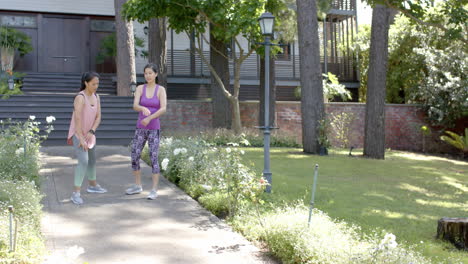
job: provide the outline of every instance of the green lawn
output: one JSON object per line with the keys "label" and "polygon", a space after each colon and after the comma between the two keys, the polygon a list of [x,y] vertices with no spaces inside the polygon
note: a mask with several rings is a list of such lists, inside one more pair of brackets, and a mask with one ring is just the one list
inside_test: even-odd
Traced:
{"label": "green lawn", "polygon": [[[317,208],[328,213],[331,217],[361,226],[364,232],[377,229],[383,229],[396,235],[397,242],[415,246],[417,250],[428,256],[443,259],[448,257],[461,258],[464,263],[468,263],[468,252],[455,251],[452,246],[434,239],[438,219],[442,217],[468,217],[468,163],[434,156],[427,156],[408,152],[394,151],[386,152],[386,160],[374,160],[348,156],[346,151],[332,150],[329,156],[307,155],[303,154],[301,149],[283,148],[272,148],[271,153],[271,170],[273,174],[273,192],[270,198],[277,202],[303,199],[306,204],[310,201],[314,165],[319,163],[319,173],[315,204]],[[242,148],[246,153],[243,159],[248,163],[253,163],[260,173],[263,169],[263,148]],[[353,151],[356,156],[363,152]]]}

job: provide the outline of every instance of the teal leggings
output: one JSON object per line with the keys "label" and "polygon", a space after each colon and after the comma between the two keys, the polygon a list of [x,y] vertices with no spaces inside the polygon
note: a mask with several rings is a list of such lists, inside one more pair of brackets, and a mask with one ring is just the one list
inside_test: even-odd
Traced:
{"label": "teal leggings", "polygon": [[85,176],[85,174],[88,178],[88,180],[92,181],[96,180],[96,164],[95,147],[86,151],[83,148],[79,147],[80,142],[76,136],[73,136],[73,145],[78,161],[78,163],[75,169],[74,179],[74,183],[75,187],[81,187]]}

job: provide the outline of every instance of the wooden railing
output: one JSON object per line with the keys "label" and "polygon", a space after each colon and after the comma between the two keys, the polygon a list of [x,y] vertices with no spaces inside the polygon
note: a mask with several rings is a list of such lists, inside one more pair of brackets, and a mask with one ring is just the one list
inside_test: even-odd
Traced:
{"label": "wooden railing", "polygon": [[[175,77],[207,77],[211,75],[208,67],[198,55],[193,55],[187,50],[168,50],[167,62],[168,75]],[[354,61],[352,57],[332,57],[328,57],[327,71],[337,75],[340,81],[357,81],[357,76]],[[275,62],[276,78],[280,80],[297,80],[300,78],[299,55],[288,55],[283,57],[279,56]],[[243,62],[241,69],[241,79],[259,80],[260,72],[260,61],[257,55],[253,54]],[[230,66],[230,71],[232,77],[233,75],[233,62],[231,59]],[[322,71],[324,71],[324,56],[321,57],[322,67]],[[208,61],[210,56],[207,50],[204,54]]]}

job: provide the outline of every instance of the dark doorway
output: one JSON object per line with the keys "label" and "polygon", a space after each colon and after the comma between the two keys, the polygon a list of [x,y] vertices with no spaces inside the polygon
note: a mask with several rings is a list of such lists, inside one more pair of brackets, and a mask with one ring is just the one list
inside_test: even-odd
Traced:
{"label": "dark doorway", "polygon": [[75,18],[49,17],[43,17],[42,24],[42,29],[40,34],[42,38],[40,49],[41,53],[39,57],[39,72],[62,72],[66,73],[71,72],[82,72],[87,64],[86,59],[88,58],[86,50],[86,44],[88,40],[86,36],[88,29],[85,22],[85,19]]}

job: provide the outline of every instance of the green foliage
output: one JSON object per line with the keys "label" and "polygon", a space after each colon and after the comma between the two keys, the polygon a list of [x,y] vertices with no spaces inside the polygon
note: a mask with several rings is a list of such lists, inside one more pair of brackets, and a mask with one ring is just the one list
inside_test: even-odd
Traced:
{"label": "green foliage", "polygon": [[463,152],[468,152],[468,128],[465,128],[465,135],[459,135],[453,132],[449,131],[445,131],[445,133],[449,136],[444,135],[440,137],[442,141],[443,141],[455,147]]}
{"label": "green foliage", "polygon": [[[38,190],[34,183],[23,181],[13,181],[0,179],[0,263],[41,263],[45,250],[44,242],[40,230],[40,224],[42,213],[42,207],[41,200],[43,196]],[[13,205],[15,210],[15,219],[18,224],[18,228],[16,248],[16,252],[9,252],[9,214],[7,209],[9,205]]]}
{"label": "green foliage", "polygon": [[[468,162],[436,156],[400,151],[387,151],[385,161],[360,158],[362,150],[357,149],[353,150],[354,157],[348,157],[349,150],[331,148],[327,157],[304,154],[300,148],[272,148],[271,153],[271,170],[273,174],[272,194],[262,198],[273,203],[271,207],[283,207],[294,203],[298,200],[304,200],[304,204],[308,207],[311,196],[314,163],[320,165],[314,206],[321,211],[325,212],[333,219],[339,219],[361,227],[359,234],[363,236],[370,235],[376,230],[382,230],[395,234],[397,243],[412,247],[429,259],[426,263],[436,263],[455,264],[468,263],[468,256],[465,252],[456,250],[454,246],[434,238],[437,220],[442,216],[466,215],[466,174]],[[240,230],[250,239],[257,239],[267,227],[261,227],[259,220],[264,219],[252,209],[247,209],[252,217],[235,218],[243,223]],[[263,148],[244,148],[244,162],[253,162],[257,171],[263,170]],[[272,213],[270,219],[276,222],[282,222],[283,232],[289,232],[287,213],[282,217]],[[339,249],[346,252],[341,239],[330,238],[331,246],[323,251]],[[307,225],[307,212],[303,212],[297,221]],[[312,219],[311,226],[322,227],[318,222]],[[269,204],[260,206],[260,210]],[[277,233],[282,230],[278,227]],[[273,220],[276,216],[279,220]]]}
{"label": "green foliage", "polygon": [[22,79],[26,74],[21,73],[17,72],[12,72],[12,74],[14,78],[14,89],[10,91],[8,84],[9,74],[0,75],[0,95],[2,95],[2,99],[6,99],[10,97],[8,96],[22,94],[21,88],[22,86]]}
{"label": "green foliage", "polygon": [[227,193],[219,192],[214,192],[210,193],[207,193],[199,198],[199,200],[200,204],[215,215],[219,217],[224,217],[228,215],[229,209],[228,203],[226,203],[229,197],[228,197]]}
{"label": "green foliage", "polygon": [[317,137],[319,145],[323,147],[328,148],[331,146],[328,136],[330,128],[330,124],[328,119],[326,118],[319,120],[318,131],[318,137]]}
{"label": "green foliage", "polygon": [[23,56],[33,50],[30,37],[24,33],[13,28],[6,27],[2,26],[0,29],[0,47],[4,47],[11,48],[18,51],[20,56]]}
{"label": "green foliage", "polygon": [[[326,73],[328,74],[323,74],[323,88],[324,98],[329,101],[333,101],[335,97],[339,96],[344,101],[351,99],[351,95],[349,91],[347,90],[346,90],[345,86],[339,83],[337,76],[330,72]],[[301,87],[299,86],[294,89],[294,94],[297,98],[301,98]]]}
{"label": "green foliage", "polygon": [[[116,58],[117,54],[116,34],[112,33],[104,38],[103,39],[101,43],[100,50],[96,57],[96,63],[99,64],[104,63],[105,60],[109,58]],[[144,47],[144,40],[140,38],[135,35],[134,37],[135,45],[135,56],[147,57],[147,51],[137,49],[137,48],[141,48],[140,49]]]}
{"label": "green foliage", "polygon": [[[220,129],[208,130],[200,133],[199,136],[200,138],[209,143],[219,146],[227,146],[231,143],[235,143],[241,146],[263,147],[264,141],[263,137],[263,133],[257,129],[250,129],[244,128],[241,134],[239,135],[234,134],[232,130],[225,129],[219,128]],[[286,133],[280,129],[272,131],[270,139],[270,146],[275,147],[301,147],[301,144],[298,143],[296,136]]]}
{"label": "green foliage", "polygon": [[273,210],[260,213],[246,211],[244,217],[235,219],[234,226],[249,238],[264,241],[271,252],[285,263],[296,264],[310,263],[333,264],[381,264],[385,263],[404,264],[428,264],[432,262],[419,254],[400,245],[396,241],[396,237],[392,234],[375,234],[368,236],[361,236],[359,228],[342,221],[333,220],[327,214],[315,209],[312,216],[310,228],[307,226],[308,216],[308,209],[301,203],[288,206],[280,206]]}
{"label": "green foliage", "polygon": [[16,181],[18,180],[30,182],[31,181],[35,182],[38,187],[40,182],[38,155],[40,143],[47,138],[47,136],[53,128],[50,121],[46,126],[46,129],[42,135],[39,128],[40,122],[34,121],[35,117],[23,123],[16,123],[9,120],[6,121],[0,120],[0,169],[0,179],[4,179]]}
{"label": "green foliage", "polygon": [[[412,21],[403,15],[395,17],[395,23],[390,27],[389,38],[389,58],[387,76],[387,93],[386,103],[416,103],[421,104],[432,124],[448,127],[454,124],[456,120],[468,114],[468,83],[466,74],[467,68],[466,44],[463,40],[446,38],[441,29],[412,23]],[[369,62],[370,28],[366,26],[360,30],[355,43],[355,50],[359,56],[359,68],[361,75],[360,100],[365,101],[367,86],[367,73]],[[449,25],[449,17],[442,18],[441,4],[436,7],[426,10],[425,21],[444,21],[445,25]]]}
{"label": "green foliage", "polygon": [[[39,191],[39,184],[40,182],[39,171],[40,164],[38,158],[39,144],[53,128],[51,124],[55,118],[48,116],[45,133],[41,135],[39,128],[39,122],[35,121],[35,117],[31,116],[29,120],[23,123],[16,123],[9,120],[6,122],[0,119],[0,233],[0,263],[42,263],[42,258],[45,252],[45,248],[40,229],[42,210],[41,200],[43,196]],[[11,204],[14,208],[14,221],[18,231],[17,236],[16,248],[15,252],[10,252],[9,243],[9,213],[7,209]]]}
{"label": "green foliage", "polygon": [[458,119],[468,115],[468,58],[466,55],[466,45],[459,41],[451,41],[440,49],[435,47],[429,46],[425,42],[416,52],[425,58],[426,69],[425,80],[418,89],[412,93],[412,97],[413,101],[420,103],[427,114],[430,122],[434,125],[440,125],[446,127],[452,127]]}
{"label": "green foliage", "polygon": [[265,0],[259,1],[236,1],[226,0],[204,1],[192,1],[188,2],[183,0],[166,1],[136,0],[127,2],[124,6],[124,15],[127,19],[131,20],[135,19],[141,22],[150,20],[155,17],[167,17],[169,25],[178,33],[195,31],[197,34],[205,32],[211,22],[214,26],[211,32],[218,40],[223,40],[227,42],[239,36],[243,36],[250,40],[256,39],[260,40],[260,31],[257,19],[264,10]]}
{"label": "green foliage", "polygon": [[[243,151],[240,151],[236,148],[237,144],[233,143],[231,147],[223,148],[214,147],[199,138],[178,139],[164,138],[161,142],[159,155],[162,159],[161,164],[162,173],[164,176],[184,189],[194,198],[198,198],[211,210],[220,216],[228,215],[232,218],[237,214],[238,210],[253,200],[258,200],[259,195],[263,192],[265,182],[262,178],[240,162]],[[149,157],[146,151],[142,155],[145,161],[149,162]]]}

